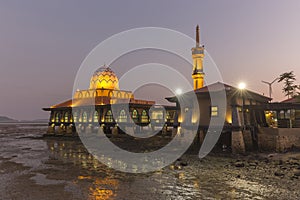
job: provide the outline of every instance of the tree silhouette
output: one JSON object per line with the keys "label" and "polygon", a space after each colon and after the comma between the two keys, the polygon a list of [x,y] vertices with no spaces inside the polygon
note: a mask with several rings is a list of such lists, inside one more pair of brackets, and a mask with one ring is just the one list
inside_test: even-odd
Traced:
{"label": "tree silhouette", "polygon": [[299,85],[295,85],[294,83],[296,80],[295,75],[293,71],[289,72],[287,72],[280,75],[278,81],[279,82],[284,82],[284,85],[282,90],[283,92],[288,98],[293,97],[300,94],[299,93],[298,91],[297,93],[297,89],[300,89]]}

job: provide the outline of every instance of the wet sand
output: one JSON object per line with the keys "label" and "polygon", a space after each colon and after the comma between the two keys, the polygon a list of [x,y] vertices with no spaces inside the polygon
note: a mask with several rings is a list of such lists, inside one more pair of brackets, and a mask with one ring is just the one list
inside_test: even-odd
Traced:
{"label": "wet sand", "polygon": [[109,168],[99,162],[89,154],[79,140],[59,138],[42,138],[42,134],[46,132],[46,126],[30,125],[0,125],[0,199],[96,199],[101,200],[110,199],[143,200],[168,199],[269,199],[300,199],[300,153],[272,154],[252,154],[236,158],[226,154],[211,155],[201,160],[196,155],[188,154],[183,156],[181,160],[159,171],[143,174],[131,174],[119,172]]}

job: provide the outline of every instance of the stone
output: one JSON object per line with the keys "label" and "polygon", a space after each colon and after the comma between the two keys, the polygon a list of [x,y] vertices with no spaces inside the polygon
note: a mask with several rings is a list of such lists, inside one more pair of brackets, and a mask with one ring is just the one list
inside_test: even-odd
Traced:
{"label": "stone", "polygon": [[275,176],[280,176],[280,177],[284,176],[284,173],[277,171],[275,172],[274,173]]}
{"label": "stone", "polygon": [[299,169],[295,169],[294,172],[294,176],[295,176],[299,177],[300,175],[300,170]]}
{"label": "stone", "polygon": [[187,166],[189,164],[185,161],[181,161],[180,164],[182,166]]}
{"label": "stone", "polygon": [[235,165],[235,167],[240,167],[238,168],[243,167],[246,165],[242,162],[236,162]]}
{"label": "stone", "polygon": [[248,162],[249,166],[256,167],[258,164],[258,162],[249,162],[249,164]]}

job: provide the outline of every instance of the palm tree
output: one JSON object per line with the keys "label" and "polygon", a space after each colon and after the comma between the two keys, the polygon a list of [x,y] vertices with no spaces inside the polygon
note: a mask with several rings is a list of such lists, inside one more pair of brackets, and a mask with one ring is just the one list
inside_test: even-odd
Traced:
{"label": "palm tree", "polygon": [[299,85],[295,85],[294,83],[296,80],[295,75],[293,71],[289,72],[287,72],[280,75],[278,81],[279,82],[284,82],[283,92],[288,98],[296,96],[296,94],[300,94],[295,92],[298,90],[296,89],[300,89],[300,87]]}

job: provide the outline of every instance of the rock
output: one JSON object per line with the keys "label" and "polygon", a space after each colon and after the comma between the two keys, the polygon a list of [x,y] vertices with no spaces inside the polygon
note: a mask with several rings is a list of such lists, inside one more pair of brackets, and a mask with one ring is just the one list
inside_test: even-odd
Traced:
{"label": "rock", "polygon": [[278,164],[277,162],[278,165],[283,165],[283,160],[278,160]]}
{"label": "rock", "polygon": [[280,169],[285,170],[287,169],[287,167],[281,166],[280,165]]}
{"label": "rock", "polygon": [[189,164],[185,161],[181,161],[180,164],[182,166],[187,166]]}
{"label": "rock", "polygon": [[295,176],[299,177],[300,175],[300,170],[299,169],[295,169],[294,172],[294,176]]}
{"label": "rock", "polygon": [[235,165],[235,167],[244,167],[246,165],[244,163],[239,161],[240,162],[236,162]]}
{"label": "rock", "polygon": [[291,165],[295,165],[300,166],[300,165],[299,161],[294,159],[290,159],[289,161],[288,159],[288,163]]}
{"label": "rock", "polygon": [[258,166],[258,162],[249,162],[249,166],[254,167]]}
{"label": "rock", "polygon": [[276,171],[277,172],[274,172],[275,177],[276,176],[280,176],[280,177],[284,176],[284,173]]}

